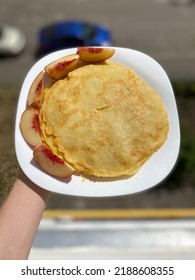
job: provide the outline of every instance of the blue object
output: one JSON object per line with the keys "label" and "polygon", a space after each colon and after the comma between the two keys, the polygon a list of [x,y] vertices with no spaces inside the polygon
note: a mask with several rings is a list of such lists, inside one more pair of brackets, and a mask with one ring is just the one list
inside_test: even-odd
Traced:
{"label": "blue object", "polygon": [[79,21],[64,21],[66,22],[61,22],[50,25],[42,28],[39,33],[39,51],[38,49],[39,54],[44,54],[58,50],[66,48],[76,47],[83,46],[108,46],[112,44],[111,34],[109,30],[105,27],[101,25],[95,25],[90,23]]}

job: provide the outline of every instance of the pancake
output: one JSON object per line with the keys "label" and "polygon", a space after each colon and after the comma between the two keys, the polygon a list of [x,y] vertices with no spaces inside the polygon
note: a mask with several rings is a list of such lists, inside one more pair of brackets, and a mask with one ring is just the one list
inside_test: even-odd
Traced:
{"label": "pancake", "polygon": [[43,141],[53,152],[74,167],[77,172],[83,172],[85,176],[92,175],[100,177],[119,177],[124,175],[131,176],[135,174],[139,170],[146,160],[164,144],[167,138],[169,128],[168,117],[162,100],[152,88],[140,78],[130,69],[124,66],[114,62],[107,61],[102,63],[90,64],[77,69],[69,73],[65,79],[57,81],[53,86],[45,90],[43,104],[39,114],[41,128]]}

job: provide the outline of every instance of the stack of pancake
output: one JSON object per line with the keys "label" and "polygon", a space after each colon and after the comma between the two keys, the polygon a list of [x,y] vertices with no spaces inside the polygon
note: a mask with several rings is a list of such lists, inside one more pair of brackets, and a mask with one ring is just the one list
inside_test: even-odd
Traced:
{"label": "stack of pancake", "polygon": [[85,65],[70,72],[67,77],[56,82],[49,88],[45,89],[43,103],[39,113],[39,117],[43,143],[57,155],[63,159],[73,167],[77,172],[82,173],[86,176],[91,175],[101,177],[119,177],[124,175],[131,176],[139,170],[147,159],[151,157],[165,142],[168,135],[169,126],[168,117],[163,102],[156,92],[130,69],[120,64],[109,61],[98,63]]}

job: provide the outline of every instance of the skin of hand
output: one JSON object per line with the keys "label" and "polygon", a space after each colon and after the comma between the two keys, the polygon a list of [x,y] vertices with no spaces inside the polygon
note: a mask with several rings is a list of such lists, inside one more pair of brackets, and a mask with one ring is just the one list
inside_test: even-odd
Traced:
{"label": "skin of hand", "polygon": [[21,172],[14,184],[8,196],[4,202],[0,209],[0,260],[19,260],[28,259],[32,244],[48,200],[50,192],[39,187],[27,178],[23,172]]}

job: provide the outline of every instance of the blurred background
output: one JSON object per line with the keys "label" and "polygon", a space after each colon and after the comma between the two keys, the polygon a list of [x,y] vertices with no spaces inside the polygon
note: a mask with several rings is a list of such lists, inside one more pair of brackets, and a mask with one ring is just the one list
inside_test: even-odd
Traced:
{"label": "blurred background", "polygon": [[[105,43],[103,37],[101,43],[130,48],[146,53],[158,61],[168,74],[174,90],[178,107],[182,138],[180,155],[177,163],[171,175],[157,187],[147,192],[131,196],[99,199],[72,197],[68,197],[56,194],[52,194],[39,229],[32,251],[31,258],[141,258],[195,258],[195,241],[194,237],[195,229],[195,131],[194,126],[195,116],[194,112],[195,80],[195,2],[191,0],[75,0],[41,0],[35,3],[22,0],[1,0],[0,19],[0,165],[0,205],[5,200],[19,171],[19,167],[15,156],[14,141],[14,124],[18,98],[23,81],[27,73],[36,61],[45,54],[45,45],[39,35],[41,30],[48,26],[53,26],[57,23],[67,21],[89,22],[88,30],[83,31],[85,39],[92,39],[95,29],[103,26],[108,34],[109,40]],[[46,35],[55,42],[55,33],[52,28]],[[67,39],[63,38],[66,47]],[[77,36],[73,30],[72,36]]]}

